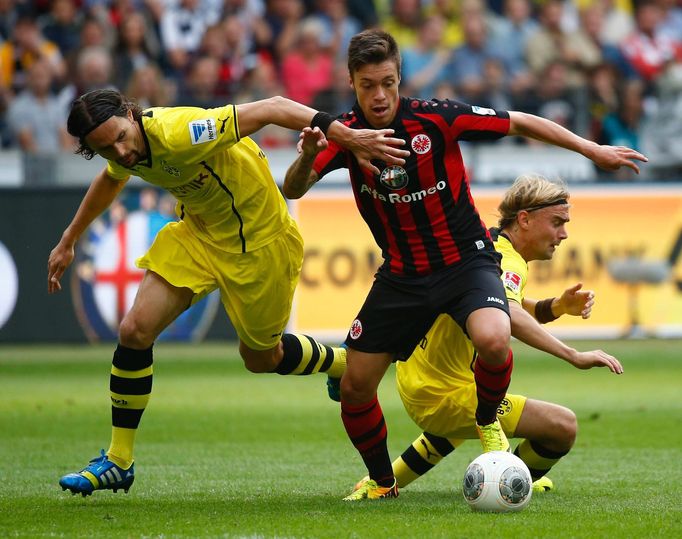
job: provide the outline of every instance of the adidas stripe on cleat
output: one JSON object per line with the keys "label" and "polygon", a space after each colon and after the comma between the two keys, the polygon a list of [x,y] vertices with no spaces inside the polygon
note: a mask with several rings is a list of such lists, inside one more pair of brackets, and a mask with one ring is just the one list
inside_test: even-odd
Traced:
{"label": "adidas stripe on cleat", "polygon": [[382,487],[377,484],[376,481],[372,480],[367,477],[356,484],[352,493],[344,498],[343,501],[357,501],[367,499],[373,500],[373,499],[396,498],[399,496],[397,481],[395,478],[392,487]]}
{"label": "adidas stripe on cleat", "polygon": [[64,491],[68,489],[73,495],[81,493],[83,497],[93,494],[91,493],[95,490],[109,489],[115,492],[122,488],[126,494],[134,481],[134,464],[125,470],[109,460],[103,448],[100,455],[90,461],[89,465],[79,472],[67,474],[60,479],[59,484]]}

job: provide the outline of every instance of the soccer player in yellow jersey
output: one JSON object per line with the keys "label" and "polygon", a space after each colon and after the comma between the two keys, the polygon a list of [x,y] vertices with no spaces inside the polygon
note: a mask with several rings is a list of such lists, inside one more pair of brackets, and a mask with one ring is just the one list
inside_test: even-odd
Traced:
{"label": "soccer player in yellow jersey", "polygon": [[[523,342],[566,361],[579,369],[606,367],[613,373],[622,374],[622,366],[616,358],[600,350],[580,352],[565,344],[545,330],[542,325],[566,314],[589,319],[594,302],[594,292],[583,290],[581,282],[564,291],[561,296],[539,301],[525,297],[524,290],[527,281],[529,260],[550,260],[559,244],[567,238],[566,224],[569,220],[569,194],[563,184],[535,176],[519,177],[506,193],[498,209],[500,214],[499,228],[491,230],[497,252],[501,254],[502,279],[510,307],[512,335]],[[430,469],[465,440],[477,438],[475,415],[477,398],[473,370],[476,354],[471,342],[459,326],[449,316],[441,315],[407,361],[396,363],[398,389],[408,414],[424,432],[393,463],[393,470],[399,486],[404,487]],[[548,490],[554,487],[545,473],[572,448],[577,431],[577,422],[574,412],[562,406],[508,393],[496,413],[506,436],[524,438],[513,451],[529,466],[536,490]],[[361,487],[366,478],[355,486]]]}
{"label": "soccer player in yellow jersey", "polygon": [[303,241],[270,172],[265,154],[248,136],[269,123],[299,131],[309,125],[351,150],[369,169],[378,172],[369,159],[400,163],[410,153],[399,148],[403,141],[390,137],[392,130],[352,130],[330,116],[281,97],[211,109],[183,107],[141,109],[115,90],[96,90],[74,100],[67,123],[68,132],[80,141],[78,152],[88,159],[96,153],[108,160],[107,166],[95,177],[73,219],[50,254],[48,264],[48,292],[60,291],[60,278],[73,260],[76,241],[93,220],[110,205],[132,174],[165,189],[177,199],[178,222],[169,223],[158,234],[148,252],[136,262],[146,270],[133,305],[120,324],[118,346],[114,353],[110,379],[112,411],[112,437],[110,447],[81,471],[61,477],[61,487],[86,496],[99,489],[128,490],[134,479],[133,452],[135,434],[152,389],[152,345],[162,330],[192,304],[214,290],[220,290],[223,305],[238,334],[240,353],[249,371],[304,375],[322,371],[339,377],[345,366],[345,350],[321,345],[306,335],[284,334],[303,258]]}

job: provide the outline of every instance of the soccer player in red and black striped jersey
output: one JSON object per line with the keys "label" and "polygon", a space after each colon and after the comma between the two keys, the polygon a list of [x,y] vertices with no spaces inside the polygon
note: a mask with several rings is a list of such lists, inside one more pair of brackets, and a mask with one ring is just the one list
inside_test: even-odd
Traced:
{"label": "soccer player in red and black striped jersey", "polygon": [[477,393],[476,423],[484,451],[509,449],[509,445],[496,417],[496,409],[505,395],[512,371],[509,308],[500,277],[499,260],[488,232],[475,207],[458,143],[462,140],[494,140],[507,135],[522,135],[578,152],[608,171],[625,166],[640,171],[632,159],[647,161],[645,156],[629,148],[602,146],[586,140],[548,120],[518,112],[497,111],[448,100],[423,101],[399,96],[401,56],[394,38],[380,30],[367,30],[353,37],[349,46],[348,59],[350,82],[356,93],[356,106],[340,120],[351,128],[394,129],[394,137],[409,141],[410,154],[403,167],[374,161],[374,172],[361,168],[350,153],[323,136],[330,119],[320,117],[301,133],[299,158],[292,164],[285,179],[284,194],[289,198],[299,198],[326,173],[341,167],[348,168],[357,205],[383,254],[384,261],[362,308],[352,324],[345,343],[348,348],[347,367],[340,384],[342,423],[368,469],[370,481],[344,499],[351,500],[397,497],[398,492],[387,448],[387,430],[376,392],[379,383],[391,362],[407,358],[439,314],[447,313],[463,328],[479,354],[474,371]]}

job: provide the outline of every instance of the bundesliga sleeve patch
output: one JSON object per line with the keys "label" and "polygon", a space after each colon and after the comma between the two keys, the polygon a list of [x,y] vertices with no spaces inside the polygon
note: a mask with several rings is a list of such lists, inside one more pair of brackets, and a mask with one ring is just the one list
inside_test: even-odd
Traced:
{"label": "bundesliga sleeve patch", "polygon": [[488,115],[495,116],[496,114],[495,110],[491,109],[492,108],[487,108],[476,106],[472,106],[472,112],[479,115]]}
{"label": "bundesliga sleeve patch", "polygon": [[521,281],[521,277],[519,274],[509,271],[505,271],[503,278],[503,282],[504,286],[512,292],[516,294],[520,293]]}
{"label": "bundesliga sleeve patch", "polygon": [[216,123],[214,119],[210,118],[208,119],[191,121],[188,125],[191,139],[191,144],[194,145],[212,141],[217,138],[217,134]]}

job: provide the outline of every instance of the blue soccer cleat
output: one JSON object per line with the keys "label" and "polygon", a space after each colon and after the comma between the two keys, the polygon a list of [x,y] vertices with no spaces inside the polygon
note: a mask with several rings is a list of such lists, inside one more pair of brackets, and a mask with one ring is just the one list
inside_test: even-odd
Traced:
{"label": "blue soccer cleat", "polygon": [[80,493],[84,497],[92,494],[93,490],[110,489],[116,492],[122,488],[126,494],[134,481],[134,464],[125,470],[109,460],[102,448],[101,455],[91,460],[89,465],[79,472],[67,474],[60,479],[59,484],[63,490],[70,490],[73,495]]}
{"label": "blue soccer cleat", "polygon": [[340,378],[336,378],[334,377],[328,376],[326,384],[327,388],[328,395],[330,399],[336,402],[340,402],[341,398],[340,391]]}

